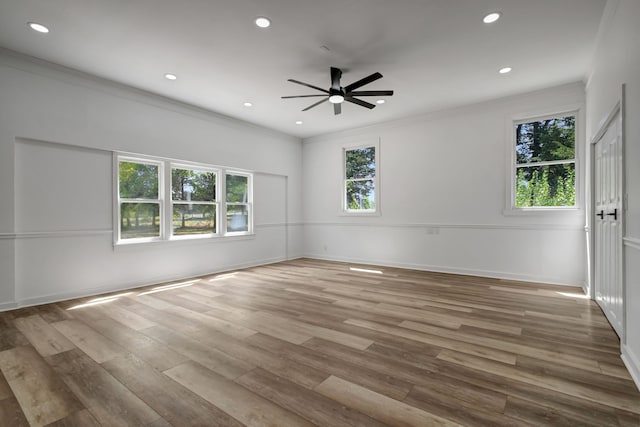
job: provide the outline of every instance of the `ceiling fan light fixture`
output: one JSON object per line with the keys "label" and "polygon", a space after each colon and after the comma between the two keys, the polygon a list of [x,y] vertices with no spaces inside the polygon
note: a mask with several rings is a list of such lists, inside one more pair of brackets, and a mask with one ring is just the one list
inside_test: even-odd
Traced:
{"label": "ceiling fan light fixture", "polygon": [[333,104],[339,104],[344,102],[344,96],[339,94],[334,94],[336,95],[331,95],[329,98],[329,102]]}
{"label": "ceiling fan light fixture", "polygon": [[487,24],[493,23],[499,20],[500,19],[502,14],[499,12],[493,12],[488,14],[483,18],[483,22]]}
{"label": "ceiling fan light fixture", "polygon": [[259,27],[260,28],[268,28],[271,24],[271,20],[265,17],[261,16],[255,19],[255,25]]}

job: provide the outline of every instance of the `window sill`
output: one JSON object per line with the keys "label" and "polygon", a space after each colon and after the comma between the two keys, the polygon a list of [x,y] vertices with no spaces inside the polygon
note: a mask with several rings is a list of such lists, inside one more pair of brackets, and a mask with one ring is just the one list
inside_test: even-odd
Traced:
{"label": "window sill", "polygon": [[198,244],[219,243],[229,243],[235,241],[255,239],[256,235],[255,233],[242,233],[223,236],[199,236],[189,237],[181,236],[181,237],[168,240],[157,239],[153,240],[130,242],[125,241],[113,243],[114,250],[118,250],[143,246],[168,244],[174,246]]}
{"label": "window sill", "polygon": [[343,211],[338,215],[341,217],[380,217],[381,215],[382,214],[378,211],[372,212],[353,212]]}
{"label": "window sill", "polygon": [[508,209],[503,209],[503,216],[537,216],[560,217],[576,217],[584,215],[582,208],[512,208]]}

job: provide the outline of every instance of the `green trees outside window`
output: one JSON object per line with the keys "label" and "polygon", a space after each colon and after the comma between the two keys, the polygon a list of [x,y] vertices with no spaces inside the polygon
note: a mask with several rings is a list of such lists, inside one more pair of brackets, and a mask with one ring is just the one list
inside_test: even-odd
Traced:
{"label": "green trees outside window", "polygon": [[573,207],[576,203],[575,135],[575,116],[568,115],[563,117],[558,117],[516,124],[516,135],[515,206],[520,208],[531,207]]}
{"label": "green trees outside window", "polygon": [[253,232],[252,193],[253,176],[250,172],[234,171],[210,165],[174,161],[154,157],[122,155],[116,155],[117,175],[115,210],[117,228],[114,234],[114,243],[143,243],[149,241],[246,235]]}
{"label": "green trees outside window", "polygon": [[121,220],[120,229],[120,238],[125,239],[160,236],[160,213],[159,190],[159,166],[155,164],[121,161],[119,165],[119,180],[120,216]]}
{"label": "green trees outside window", "polygon": [[216,199],[216,173],[211,171],[183,168],[172,168],[171,176],[172,214],[172,225],[173,235],[212,234],[217,233],[217,227],[216,214],[217,210]]}
{"label": "green trees outside window", "polygon": [[345,207],[347,211],[376,211],[375,190],[376,164],[376,150],[374,146],[345,150]]}
{"label": "green trees outside window", "polygon": [[227,230],[230,232],[245,232],[249,231],[249,177],[245,175],[226,174],[226,201],[227,223]]}

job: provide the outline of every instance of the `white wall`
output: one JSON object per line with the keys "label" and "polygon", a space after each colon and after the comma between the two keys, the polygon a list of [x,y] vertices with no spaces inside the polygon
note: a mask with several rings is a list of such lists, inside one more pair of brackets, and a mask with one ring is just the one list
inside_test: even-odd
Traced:
{"label": "white wall", "polygon": [[[0,309],[49,301],[275,261],[300,256],[302,250],[301,159],[302,147],[299,139],[48,64],[0,50]],[[112,156],[114,150],[145,154],[255,171],[254,182],[255,237],[157,243],[112,247]]]}
{"label": "white wall", "polygon": [[623,342],[622,351],[623,357],[636,382],[640,387],[640,140],[640,27],[637,22],[640,15],[640,2],[636,0],[609,0],[600,31],[599,39],[589,81],[586,88],[588,143],[601,125],[620,98],[621,84],[626,83],[625,148],[625,173],[628,208],[625,212],[626,230],[624,252],[626,299],[626,342]]}
{"label": "white wall", "polygon": [[[508,155],[513,146],[511,129],[514,115],[551,113],[584,103],[584,86],[578,83],[442,112],[418,116],[366,128],[306,139],[303,146],[304,181],[305,255],[312,257],[486,276],[583,286],[585,279],[584,211],[547,215],[505,215]],[[342,147],[349,144],[380,141],[379,164],[381,215],[377,217],[348,217],[341,215]],[[585,136],[580,128],[579,139]]]}

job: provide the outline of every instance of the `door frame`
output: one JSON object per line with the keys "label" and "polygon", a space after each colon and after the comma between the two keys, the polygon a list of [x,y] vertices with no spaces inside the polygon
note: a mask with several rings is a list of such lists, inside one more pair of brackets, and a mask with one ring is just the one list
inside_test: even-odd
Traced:
{"label": "door frame", "polygon": [[620,141],[621,161],[620,165],[622,202],[620,221],[620,233],[621,259],[619,265],[619,275],[621,282],[623,299],[622,304],[622,332],[620,338],[621,344],[626,344],[627,317],[625,263],[625,252],[623,239],[626,234],[625,224],[628,196],[626,190],[625,158],[626,124],[625,113],[626,85],[622,83],[620,95],[616,103],[605,119],[601,121],[598,129],[589,144],[590,166],[588,223],[586,228],[590,236],[588,244],[588,275],[590,279],[589,296],[595,303],[596,289],[595,264],[596,260],[595,245],[595,204],[595,146],[604,136],[615,117],[620,113],[621,129]]}

